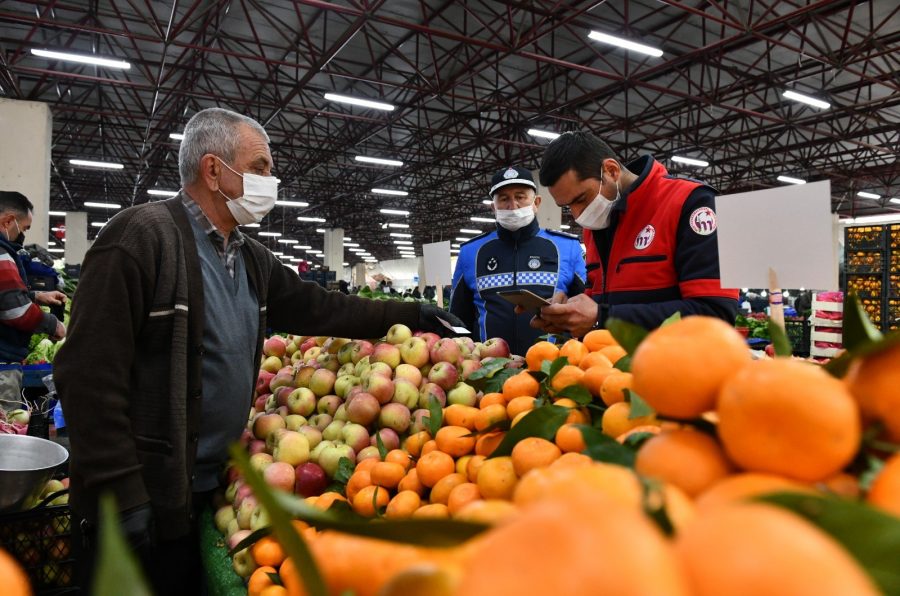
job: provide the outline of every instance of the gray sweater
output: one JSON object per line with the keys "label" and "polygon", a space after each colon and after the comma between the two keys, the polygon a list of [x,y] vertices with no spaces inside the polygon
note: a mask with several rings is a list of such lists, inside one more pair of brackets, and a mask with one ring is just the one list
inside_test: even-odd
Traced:
{"label": "gray sweater", "polygon": [[[106,225],[85,258],[73,306],[67,341],[54,360],[54,377],[67,420],[71,446],[70,491],[74,517],[95,520],[98,495],[111,490],[121,510],[151,502],[160,539],[182,537],[189,530],[191,491],[201,424],[203,342],[205,305],[200,262],[192,228],[179,196],[169,200],[125,209]],[[419,304],[375,301],[327,291],[315,284],[301,281],[296,273],[281,264],[264,246],[249,238],[242,248],[243,263],[258,300],[259,323],[253,362],[259,362],[264,330],[268,327],[297,334],[354,337],[381,337],[394,322],[416,327]],[[250,409],[252,394],[247,393],[243,416]]]}

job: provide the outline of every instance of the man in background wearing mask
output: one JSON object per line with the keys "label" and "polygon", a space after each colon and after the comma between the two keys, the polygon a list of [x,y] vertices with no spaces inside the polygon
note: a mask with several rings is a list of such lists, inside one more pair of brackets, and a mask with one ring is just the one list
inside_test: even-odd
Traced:
{"label": "man in background wearing mask", "polygon": [[509,343],[512,353],[523,355],[542,333],[528,325],[532,313],[517,315],[512,304],[497,294],[505,290],[525,289],[547,299],[560,300],[583,293],[586,276],[580,243],[576,237],[565,233],[541,229],[535,217],[541,201],[530,171],[519,166],[501,169],[493,176],[489,193],[497,222],[496,229],[476,237],[461,245],[453,278],[450,310],[482,341],[492,337],[501,337]]}
{"label": "man in background wearing mask", "polygon": [[182,190],[174,199],[135,206],[118,213],[104,228],[85,257],[73,306],[69,337],[54,361],[54,379],[66,416],[71,446],[70,491],[79,586],[90,586],[96,552],[97,498],[108,493],[115,495],[125,533],[157,594],[203,594],[197,516],[219,484],[230,444],[238,440],[247,422],[267,327],[294,334],[378,338],[394,323],[438,333],[446,331],[436,314],[458,325],[458,320],[433,306],[350,297],[304,281],[260,243],[241,232],[237,226],[259,222],[273,207],[278,193],[267,133],[255,120],[224,109],[212,108],[196,113],[186,125],[178,156]]}
{"label": "man in background wearing mask", "polygon": [[545,331],[568,331],[580,337],[592,329],[603,326],[609,317],[622,319],[649,329],[657,327],[672,314],[714,316],[733,324],[737,311],[738,290],[721,288],[716,233],[715,190],[701,182],[669,176],[663,165],[649,156],[644,156],[624,166],[605,142],[589,133],[569,132],[560,136],[547,147],[540,173],[541,183],[547,186],[557,205],[569,209],[583,229],[591,287],[587,294],[543,308],[531,324]]}
{"label": "man in background wearing mask", "polygon": [[44,333],[54,340],[62,339],[66,334],[65,326],[53,315],[42,311],[40,305],[52,306],[65,303],[67,297],[60,291],[28,292],[27,279],[21,256],[25,234],[30,229],[33,213],[33,204],[19,192],[0,191],[0,407],[9,410],[21,407],[22,362],[28,354],[29,342],[33,333]]}

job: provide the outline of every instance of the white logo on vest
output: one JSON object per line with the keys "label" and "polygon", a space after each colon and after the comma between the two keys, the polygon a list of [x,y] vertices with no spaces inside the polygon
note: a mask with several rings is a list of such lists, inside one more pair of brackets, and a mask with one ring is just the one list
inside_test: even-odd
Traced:
{"label": "white logo on vest", "polygon": [[488,262],[486,266],[489,271],[493,271],[497,269],[498,265],[497,259],[495,257],[491,257]]}
{"label": "white logo on vest", "polygon": [[533,270],[537,270],[541,265],[541,262],[539,257],[533,256],[529,259],[528,263],[528,267]]}
{"label": "white logo on vest", "polygon": [[702,207],[697,209],[691,214],[689,222],[692,230],[697,234],[706,236],[712,234],[717,228],[717,221],[715,212],[710,207]]}
{"label": "white logo on vest", "polygon": [[655,228],[651,225],[646,225],[637,236],[634,243],[634,247],[638,250],[644,250],[650,246],[655,237]]}

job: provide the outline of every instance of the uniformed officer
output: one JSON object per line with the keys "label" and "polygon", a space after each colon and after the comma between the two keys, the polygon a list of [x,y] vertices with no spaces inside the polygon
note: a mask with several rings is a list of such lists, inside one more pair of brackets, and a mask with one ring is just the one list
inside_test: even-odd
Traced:
{"label": "uniformed officer", "polygon": [[569,234],[540,228],[535,217],[542,199],[536,195],[537,187],[529,170],[512,166],[501,170],[493,176],[489,193],[497,222],[496,229],[476,237],[461,245],[453,280],[450,311],[459,317],[480,341],[499,336],[509,343],[512,353],[523,355],[543,332],[531,327],[529,321],[533,313],[515,314],[513,305],[497,294],[505,290],[526,289],[544,298],[558,301],[583,293],[586,276],[585,266],[579,239]]}

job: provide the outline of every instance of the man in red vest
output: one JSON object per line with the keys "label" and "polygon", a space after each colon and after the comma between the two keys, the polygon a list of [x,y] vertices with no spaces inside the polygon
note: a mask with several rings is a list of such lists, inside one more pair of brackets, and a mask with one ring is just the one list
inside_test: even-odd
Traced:
{"label": "man in red vest", "polygon": [[721,288],[716,233],[715,190],[699,181],[672,177],[664,166],[649,155],[623,165],[605,142],[589,133],[569,131],[548,145],[540,172],[540,183],[548,188],[557,205],[571,211],[577,223],[582,226],[587,255],[588,289],[584,295],[574,296],[564,303],[544,307],[531,325],[552,332],[568,331],[579,338],[591,330],[603,326],[608,318],[619,318],[649,329],[657,327],[672,314],[715,316],[732,324],[738,309],[738,290]]}

